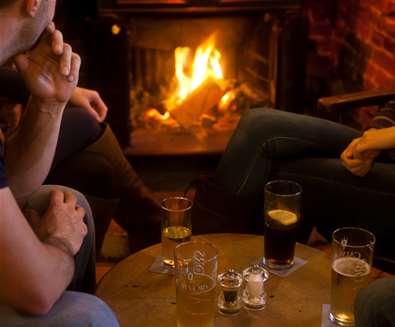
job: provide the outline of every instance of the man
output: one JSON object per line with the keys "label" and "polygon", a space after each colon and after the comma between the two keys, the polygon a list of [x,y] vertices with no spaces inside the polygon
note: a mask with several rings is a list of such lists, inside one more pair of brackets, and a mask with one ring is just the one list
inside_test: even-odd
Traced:
{"label": "man", "polygon": [[[86,270],[85,260],[78,260],[79,255],[85,256],[80,246],[90,247],[84,240],[88,230],[83,218],[89,223],[90,209],[81,196],[78,200],[71,190],[57,189],[51,190],[49,202],[44,198],[48,193],[48,189],[34,193],[41,185],[48,173],[55,151],[63,111],[77,84],[80,64],[80,59],[62,39],[62,35],[51,22],[54,14],[56,0],[0,0],[0,66],[12,60],[22,75],[31,95],[17,133],[0,144],[0,297],[0,324],[8,326],[34,325],[79,326],[91,325],[100,326],[114,326],[118,325],[111,311],[104,303],[91,295],[64,291],[71,284],[78,285],[83,277],[75,278],[79,270]],[[27,204],[42,212],[30,211],[24,216],[19,207]],[[29,315],[41,315],[42,317],[33,317]],[[26,219],[30,219],[31,228]]]}

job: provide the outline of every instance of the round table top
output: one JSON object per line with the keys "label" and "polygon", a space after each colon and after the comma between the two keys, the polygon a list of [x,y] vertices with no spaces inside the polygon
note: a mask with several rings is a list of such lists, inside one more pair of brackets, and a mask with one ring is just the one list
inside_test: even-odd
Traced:
{"label": "round table top", "polygon": [[[312,326],[316,327],[321,325],[322,304],[329,303],[330,281],[331,268],[329,258],[322,252],[297,243],[296,248],[296,256],[308,262],[303,265],[286,277],[281,277],[271,274],[265,285],[267,296],[267,301],[265,309],[258,311],[243,309],[236,315],[226,316],[218,313],[215,322],[216,327],[278,326],[307,327]],[[120,262],[104,276],[99,285],[96,294],[101,298],[114,310],[122,326],[161,327],[176,327],[176,308],[175,283],[173,275],[153,272],[149,270],[156,257],[160,255],[161,248],[159,244],[142,250],[128,257]],[[240,271],[263,257],[263,236],[239,234],[208,234],[191,237],[195,240],[204,240],[209,242],[219,249],[218,274],[230,268]]]}

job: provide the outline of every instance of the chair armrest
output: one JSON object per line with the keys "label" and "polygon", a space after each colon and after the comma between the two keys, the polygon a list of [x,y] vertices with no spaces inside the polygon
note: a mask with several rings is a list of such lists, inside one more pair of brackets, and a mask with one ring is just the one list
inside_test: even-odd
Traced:
{"label": "chair armrest", "polygon": [[336,96],[324,97],[319,99],[317,106],[318,111],[325,112],[331,112],[339,110],[350,109],[363,106],[382,105],[390,100],[395,97],[395,90],[368,90],[370,91],[365,91],[345,94]]}

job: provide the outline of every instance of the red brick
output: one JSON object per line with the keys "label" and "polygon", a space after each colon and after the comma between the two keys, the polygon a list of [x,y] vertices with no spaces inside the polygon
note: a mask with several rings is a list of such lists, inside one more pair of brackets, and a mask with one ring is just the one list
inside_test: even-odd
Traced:
{"label": "red brick", "polygon": [[383,41],[383,48],[390,53],[395,53],[395,37],[390,37],[392,36],[385,35]]}
{"label": "red brick", "polygon": [[376,31],[372,33],[371,42],[376,46],[380,48],[383,48],[384,44],[384,37],[382,33]]}
{"label": "red brick", "polygon": [[384,71],[380,72],[379,71],[375,78],[378,87],[383,88],[390,88],[393,84],[395,81],[395,79],[393,75],[388,73]]}
{"label": "red brick", "polygon": [[394,55],[387,54],[387,53],[382,50],[374,50],[373,53],[372,59],[376,64],[384,69],[394,69],[395,67],[395,60]]}

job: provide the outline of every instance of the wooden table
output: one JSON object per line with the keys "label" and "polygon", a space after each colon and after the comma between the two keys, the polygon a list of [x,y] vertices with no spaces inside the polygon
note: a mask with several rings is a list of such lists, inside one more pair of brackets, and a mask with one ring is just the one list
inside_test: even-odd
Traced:
{"label": "wooden table", "polygon": [[[297,243],[296,252],[297,256],[308,261],[305,265],[285,278],[278,277],[272,274],[265,285],[267,294],[267,304],[265,309],[261,311],[251,311],[244,309],[236,315],[230,316],[216,315],[215,327],[245,327],[249,326],[280,327],[316,327],[321,325],[322,303],[329,303],[330,277],[330,259],[322,252]],[[176,327],[176,314],[175,283],[173,275],[149,272],[149,268],[160,253],[160,243],[132,255],[120,262],[110,271],[103,278],[97,289],[97,295],[109,304],[119,318],[122,327],[130,326],[153,327]],[[232,234],[213,234],[196,236],[192,239],[203,239],[210,242],[219,249],[219,273],[231,268],[241,271],[263,255],[263,237],[254,235]]]}

